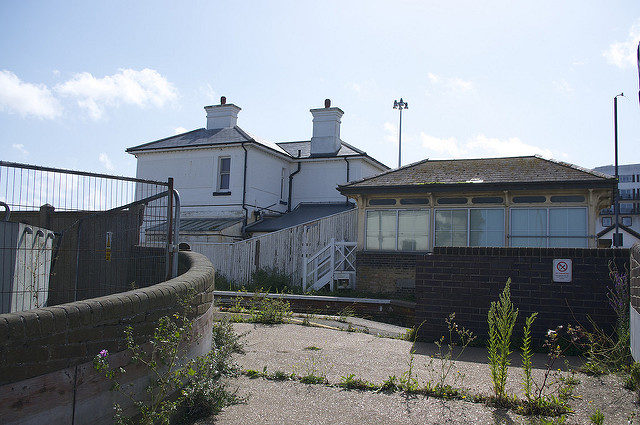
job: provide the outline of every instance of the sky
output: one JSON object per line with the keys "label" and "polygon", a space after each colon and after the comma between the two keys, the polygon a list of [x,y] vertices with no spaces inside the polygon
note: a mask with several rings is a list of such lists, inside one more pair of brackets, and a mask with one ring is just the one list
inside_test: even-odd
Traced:
{"label": "sky", "polygon": [[640,114],[636,49],[640,36],[640,1],[619,1],[376,1],[174,1],[0,2],[0,147],[2,160],[123,175],[135,176],[136,158],[124,152],[126,148],[206,126],[204,106],[219,103],[220,95],[242,108],[237,125],[258,137],[272,142],[310,140],[312,128],[310,109],[321,107],[326,97],[343,110],[341,138],[391,167],[397,167],[399,114],[392,101],[403,98],[410,106],[402,113],[402,164],[426,159],[472,158],[537,154],[590,168],[613,163],[613,97],[619,93],[618,110],[620,164],[640,163]]}

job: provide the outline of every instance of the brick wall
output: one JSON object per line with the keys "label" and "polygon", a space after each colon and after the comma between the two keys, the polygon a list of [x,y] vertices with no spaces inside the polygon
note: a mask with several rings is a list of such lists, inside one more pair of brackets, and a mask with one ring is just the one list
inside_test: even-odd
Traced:
{"label": "brick wall", "polygon": [[[416,266],[416,323],[425,322],[420,331],[421,339],[432,340],[439,338],[446,330],[444,320],[451,313],[456,312],[456,322],[472,330],[481,338],[487,338],[487,314],[491,301],[496,301],[508,277],[512,277],[511,299],[520,312],[514,333],[520,331],[525,318],[533,312],[538,312],[538,317],[533,327],[533,334],[539,343],[548,330],[562,324],[589,324],[588,316],[607,331],[615,325],[615,315],[608,302],[606,289],[611,286],[608,264],[613,259],[621,271],[629,265],[629,249],[512,248],[467,248],[447,247],[437,248],[433,254],[420,257]],[[552,282],[553,258],[560,259],[571,259],[573,263],[573,280],[569,283]]]}
{"label": "brick wall", "polygon": [[630,323],[631,351],[635,361],[640,361],[640,244],[636,243],[630,250]]}
{"label": "brick wall", "polygon": [[[179,252],[179,277],[149,287],[92,299],[27,311],[0,315],[0,414],[3,423],[71,423],[67,419],[75,416],[75,423],[112,423],[112,404],[114,400],[127,404],[126,400],[114,399],[117,395],[109,391],[110,384],[93,369],[91,360],[102,349],[109,350],[113,364],[125,364],[127,359],[123,336],[124,329],[131,325],[140,344],[148,341],[160,317],[178,311],[178,299],[192,296],[194,332],[202,336],[187,347],[186,359],[205,352],[210,348],[213,309],[214,271],[210,262],[199,253]],[[142,389],[146,378],[142,370],[127,377]]]}
{"label": "brick wall", "polygon": [[394,295],[409,295],[413,296],[415,287],[416,269],[416,261],[424,255],[422,254],[401,252],[395,251],[357,251],[356,256],[357,280],[356,285],[356,289],[366,292]]}

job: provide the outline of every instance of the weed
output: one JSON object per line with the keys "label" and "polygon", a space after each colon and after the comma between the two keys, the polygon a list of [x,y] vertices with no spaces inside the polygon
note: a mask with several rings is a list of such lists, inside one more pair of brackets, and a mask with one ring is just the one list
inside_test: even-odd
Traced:
{"label": "weed", "polygon": [[282,371],[278,370],[272,375],[271,379],[275,380],[276,381],[290,380],[295,379],[295,374],[291,373],[292,374],[288,374]]}
{"label": "weed", "polygon": [[538,313],[532,313],[526,320],[523,332],[523,340],[521,356],[522,357],[523,379],[523,389],[527,400],[531,400],[533,382],[532,375],[532,364],[531,360],[533,355],[531,348],[531,327]]}
{"label": "weed", "polygon": [[417,337],[417,331],[416,327],[412,327],[412,328],[407,329],[405,333],[400,335],[398,339],[400,339],[408,341],[415,341]]}
{"label": "weed", "polygon": [[355,312],[353,307],[349,306],[347,306],[338,313],[338,316],[337,321],[340,322],[345,323],[347,322],[347,318],[352,317],[353,317]]}
{"label": "weed", "polygon": [[[428,365],[432,372],[436,372],[437,378],[437,382],[433,385],[431,381],[427,382],[427,387],[431,390],[438,392],[450,393],[451,386],[445,383],[455,365],[455,363],[462,355],[469,344],[476,339],[472,332],[463,327],[458,326],[455,322],[455,313],[451,313],[445,321],[448,329],[448,337],[443,336],[435,342],[438,349],[436,354],[432,356]],[[461,385],[464,378],[463,373],[457,372],[454,378],[454,385]],[[434,367],[434,360],[438,360],[438,367]]]}
{"label": "weed", "polygon": [[495,396],[499,399],[506,397],[505,389],[507,377],[507,369],[510,364],[509,356],[512,352],[510,348],[512,331],[519,311],[515,309],[510,299],[510,287],[511,279],[509,278],[506,283],[505,287],[497,302],[492,302],[490,308],[488,315],[489,335],[489,344],[488,351],[491,375]]}
{"label": "weed", "polygon": [[267,375],[263,372],[251,369],[249,369],[244,371],[243,370],[243,374],[251,379],[255,379],[264,377]]}
{"label": "weed", "polygon": [[[193,339],[191,322],[184,313],[177,314],[160,318],[150,341],[151,349],[147,351],[137,344],[132,328],[128,327],[125,332],[125,338],[127,349],[131,356],[130,364],[114,369],[109,362],[109,353],[103,349],[94,359],[94,367],[113,383],[112,390],[117,391],[133,402],[138,411],[134,418],[125,416],[121,405],[115,404],[115,421],[120,424],[184,423],[219,412],[225,405],[238,401],[234,394],[229,393],[220,381],[222,375],[235,373],[235,366],[230,363],[230,354],[241,350],[240,338],[234,334],[228,323],[213,326],[212,349],[206,354],[185,362],[185,343]],[[121,385],[119,379],[131,364],[139,364],[149,370],[150,379],[140,399],[131,384]],[[180,300],[184,310],[188,304],[185,300]]]}
{"label": "weed", "polygon": [[597,425],[602,425],[604,422],[605,415],[598,409],[591,415],[590,416],[590,420],[592,424]]}
{"label": "weed", "polygon": [[288,290],[292,285],[292,279],[290,275],[274,267],[267,267],[258,269],[252,273],[251,279],[253,288],[268,288],[268,290],[275,292],[283,292]]}
{"label": "weed", "polygon": [[290,307],[290,303],[284,299],[272,298],[267,297],[267,294],[257,293],[251,300],[249,306],[250,321],[253,323],[274,324],[284,323],[292,314]]}
{"label": "weed", "polygon": [[322,376],[318,376],[312,373],[299,377],[300,382],[307,384],[326,384],[327,382],[326,378]]}
{"label": "weed", "polygon": [[372,383],[362,379],[356,378],[354,374],[349,374],[341,377],[341,382],[337,384],[339,387],[352,390],[378,390],[380,387]]}
{"label": "weed", "polygon": [[380,391],[389,392],[393,392],[397,391],[401,388],[397,378],[395,375],[391,375],[393,376],[389,376],[386,380],[384,380],[380,386]]}

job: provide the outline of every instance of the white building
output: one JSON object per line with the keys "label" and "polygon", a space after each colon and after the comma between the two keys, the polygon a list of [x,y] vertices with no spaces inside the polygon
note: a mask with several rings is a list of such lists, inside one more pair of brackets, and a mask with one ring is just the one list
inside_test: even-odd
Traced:
{"label": "white building", "polygon": [[182,208],[180,233],[183,241],[223,242],[238,239],[248,234],[267,232],[294,225],[354,207],[336,189],[338,185],[387,171],[388,167],[340,139],[340,127],[343,111],[326,100],[324,108],[312,109],[313,127],[311,140],[273,143],[257,139],[236,125],[240,107],[227,103],[223,96],[220,104],[206,107],[206,127],[126,149],[137,158],[137,177],[165,181],[169,177],[174,177],[174,186],[180,193]]}
{"label": "white building", "polygon": [[[640,164],[631,164],[627,165],[619,165],[618,169],[619,179],[618,187],[620,196],[619,225],[620,232],[623,233],[623,248],[630,248],[635,243],[640,241]],[[613,206],[601,211],[597,226],[598,236],[602,244],[609,245],[612,240],[614,231],[615,218]],[[611,165],[596,167],[594,170],[613,176],[615,173],[615,167]]]}

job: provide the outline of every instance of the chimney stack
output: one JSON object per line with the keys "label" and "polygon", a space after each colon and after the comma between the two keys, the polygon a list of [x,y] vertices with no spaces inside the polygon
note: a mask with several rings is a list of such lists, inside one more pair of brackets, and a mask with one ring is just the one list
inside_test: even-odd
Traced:
{"label": "chimney stack", "polygon": [[341,118],[344,113],[340,108],[335,107],[331,107],[331,103],[330,99],[326,99],[324,103],[325,108],[311,109],[310,111],[313,116],[313,132],[311,140],[311,155],[335,155],[339,150],[341,146],[340,131]]}
{"label": "chimney stack", "polygon": [[207,120],[207,124],[206,128],[207,130],[232,127],[236,126],[238,113],[242,109],[233,104],[227,104],[225,95],[220,98],[220,104],[218,105],[205,106]]}

